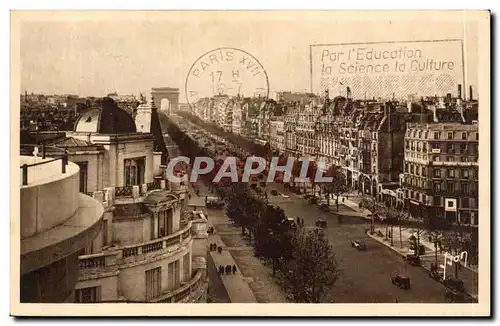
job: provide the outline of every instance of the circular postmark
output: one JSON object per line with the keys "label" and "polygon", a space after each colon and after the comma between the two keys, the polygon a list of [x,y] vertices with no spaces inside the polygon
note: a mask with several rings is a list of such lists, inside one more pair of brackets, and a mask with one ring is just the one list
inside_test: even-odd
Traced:
{"label": "circular postmark", "polygon": [[217,48],[205,53],[197,59],[190,69],[187,76],[185,86],[185,91],[187,103],[191,106],[201,99],[225,95],[229,96],[254,97],[258,96],[267,98],[269,94],[269,83],[267,74],[263,66],[254,56],[247,52],[236,48]]}

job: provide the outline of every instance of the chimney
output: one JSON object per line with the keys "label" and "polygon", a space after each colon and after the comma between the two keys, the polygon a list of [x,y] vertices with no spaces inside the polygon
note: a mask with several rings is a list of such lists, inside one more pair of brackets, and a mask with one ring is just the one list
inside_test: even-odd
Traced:
{"label": "chimney", "polygon": [[462,97],[462,85],[460,84],[458,84],[458,96],[457,96],[460,100]]}
{"label": "chimney", "polygon": [[469,86],[469,100],[472,101],[473,99],[472,90],[472,86]]}

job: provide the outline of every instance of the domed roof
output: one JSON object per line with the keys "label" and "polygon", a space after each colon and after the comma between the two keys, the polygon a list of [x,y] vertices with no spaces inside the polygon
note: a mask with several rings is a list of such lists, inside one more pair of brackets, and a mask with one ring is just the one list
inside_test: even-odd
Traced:
{"label": "domed roof", "polygon": [[124,110],[118,107],[115,101],[108,97],[104,97],[100,108],[92,108],[87,110],[76,120],[74,130],[76,132],[87,132],[105,134],[130,133],[136,133],[136,128],[135,123],[132,117]]}

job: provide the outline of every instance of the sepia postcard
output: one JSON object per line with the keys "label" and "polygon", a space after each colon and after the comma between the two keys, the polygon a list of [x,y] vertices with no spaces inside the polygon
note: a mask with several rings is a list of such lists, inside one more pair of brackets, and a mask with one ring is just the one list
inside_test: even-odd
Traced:
{"label": "sepia postcard", "polygon": [[491,315],[490,202],[490,11],[11,11],[11,315],[16,316],[485,316]]}

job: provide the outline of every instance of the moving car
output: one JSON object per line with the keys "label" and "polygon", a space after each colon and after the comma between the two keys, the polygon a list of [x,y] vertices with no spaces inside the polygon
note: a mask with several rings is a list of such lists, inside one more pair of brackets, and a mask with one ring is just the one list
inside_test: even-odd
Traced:
{"label": "moving car", "polygon": [[393,275],[395,276],[391,277],[391,282],[395,285],[402,289],[411,289],[410,278],[406,276],[397,275]]}
{"label": "moving car", "polygon": [[351,243],[352,247],[353,247],[361,251],[367,250],[366,249],[366,244],[362,241],[356,240],[352,240]]}

